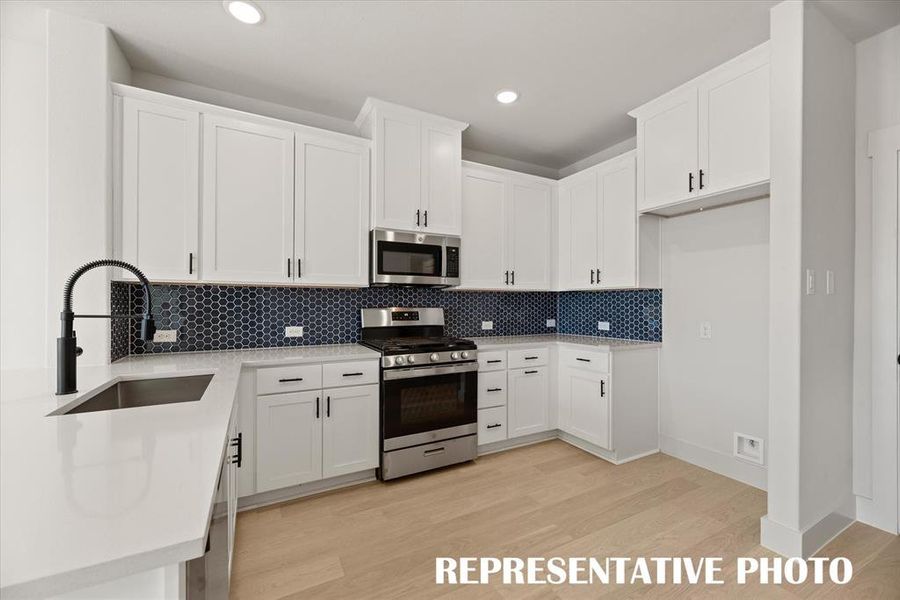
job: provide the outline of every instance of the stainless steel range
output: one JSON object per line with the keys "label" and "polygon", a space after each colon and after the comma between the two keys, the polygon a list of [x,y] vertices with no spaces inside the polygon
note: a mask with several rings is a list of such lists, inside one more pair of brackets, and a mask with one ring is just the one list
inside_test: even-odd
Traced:
{"label": "stainless steel range", "polygon": [[477,446],[477,347],[473,341],[444,336],[444,316],[442,308],[362,308],[362,344],[381,352],[381,464],[378,477],[385,480],[474,459]]}

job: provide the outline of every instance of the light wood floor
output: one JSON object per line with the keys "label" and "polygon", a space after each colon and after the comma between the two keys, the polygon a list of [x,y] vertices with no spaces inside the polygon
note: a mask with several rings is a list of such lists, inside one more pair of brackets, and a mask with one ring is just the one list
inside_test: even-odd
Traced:
{"label": "light wood floor", "polygon": [[[900,538],[857,523],[824,549],[820,556],[847,556],[854,564],[854,578],[848,586],[736,586],[733,572],[736,556],[775,556],[759,545],[759,519],[766,511],[764,492],[661,454],[616,467],[557,440],[479,458],[476,462],[388,483],[376,482],[239,514],[232,586],[232,599],[468,598],[770,598],[792,600],[807,598],[900,598]],[[434,582],[435,556],[597,556],[722,556],[726,586],[437,586]]]}

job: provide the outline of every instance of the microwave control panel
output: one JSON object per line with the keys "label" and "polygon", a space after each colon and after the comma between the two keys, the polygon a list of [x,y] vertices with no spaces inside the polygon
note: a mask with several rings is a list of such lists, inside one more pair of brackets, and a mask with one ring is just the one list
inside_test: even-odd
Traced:
{"label": "microwave control panel", "polygon": [[459,278],[459,248],[457,247],[448,246],[446,250],[447,261],[446,278]]}

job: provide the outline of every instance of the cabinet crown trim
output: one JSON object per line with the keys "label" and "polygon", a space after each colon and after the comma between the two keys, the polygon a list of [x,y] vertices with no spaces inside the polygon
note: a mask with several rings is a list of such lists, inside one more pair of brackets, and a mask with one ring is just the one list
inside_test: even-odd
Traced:
{"label": "cabinet crown trim", "polygon": [[465,130],[470,124],[466,122],[459,121],[417,109],[385,101],[372,97],[368,97],[364,103],[354,122],[358,130],[361,129],[363,125],[373,111],[374,110],[390,110],[407,113],[407,114],[436,123],[451,129],[456,129],[461,132]]}

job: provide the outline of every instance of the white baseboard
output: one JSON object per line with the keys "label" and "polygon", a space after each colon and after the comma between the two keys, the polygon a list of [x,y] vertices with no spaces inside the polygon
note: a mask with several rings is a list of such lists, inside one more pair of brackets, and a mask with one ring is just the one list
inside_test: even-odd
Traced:
{"label": "white baseboard", "polygon": [[766,467],[747,462],[728,454],[664,435],[659,434],[660,451],[666,454],[752,486],[762,490],[767,490],[767,472]]}
{"label": "white baseboard", "polygon": [[303,497],[322,493],[376,480],[374,468],[360,472],[326,479],[322,480],[245,496],[238,499],[238,511],[250,510],[289,501]]}
{"label": "white baseboard", "polygon": [[856,521],[852,518],[838,512],[832,512],[819,521],[803,531],[798,531],[770,519],[767,515],[760,519],[760,541],[761,545],[786,557],[798,557],[806,559],[814,555]]}
{"label": "white baseboard", "polygon": [[557,430],[548,430],[550,431],[541,432],[524,436],[483,445],[477,447],[477,452],[478,456],[491,454],[538,443],[557,438]]}

